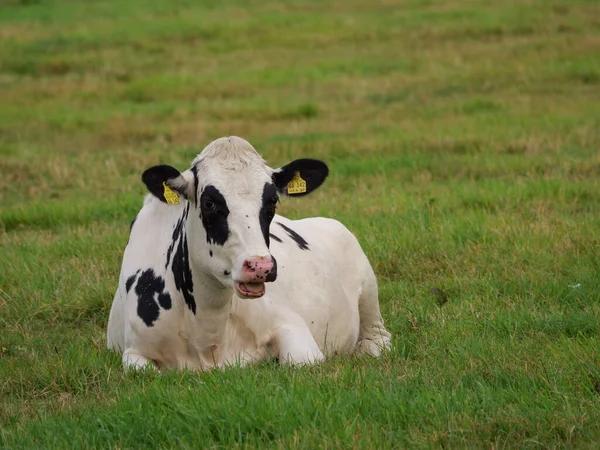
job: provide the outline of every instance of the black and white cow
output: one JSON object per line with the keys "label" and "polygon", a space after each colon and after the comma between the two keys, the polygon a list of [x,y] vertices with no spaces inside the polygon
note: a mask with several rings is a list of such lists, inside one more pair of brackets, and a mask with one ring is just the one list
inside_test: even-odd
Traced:
{"label": "black and white cow", "polygon": [[124,367],[141,367],[150,362],[156,367],[203,369],[230,364],[244,364],[277,357],[282,363],[312,363],[331,353],[359,351],[375,356],[390,346],[390,334],[385,328],[380,314],[376,279],[370,264],[355,237],[338,220],[315,218],[292,221],[275,214],[279,195],[304,195],[319,187],[328,175],[328,167],[322,161],[301,159],[275,170],[269,167],[249,143],[239,137],[225,137],[212,142],[194,160],[190,169],[182,173],[169,166],[155,166],[144,172],[142,179],[150,192],[132,227],[129,242],[125,250],[119,283],[110,314],[107,336],[108,348],[122,351]]}

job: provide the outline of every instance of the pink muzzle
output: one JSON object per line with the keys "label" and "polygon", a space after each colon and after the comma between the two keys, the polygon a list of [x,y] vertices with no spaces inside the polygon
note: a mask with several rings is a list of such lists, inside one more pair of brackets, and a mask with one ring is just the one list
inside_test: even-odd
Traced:
{"label": "pink muzzle", "polygon": [[262,297],[265,293],[265,282],[275,281],[276,277],[276,268],[274,261],[271,257],[254,257],[244,260],[242,267],[242,279],[233,283],[238,295],[244,298],[255,298]]}
{"label": "pink muzzle", "polygon": [[242,281],[254,283],[266,282],[269,275],[273,270],[274,263],[270,257],[254,257],[247,259],[243,262],[242,273],[245,279]]}

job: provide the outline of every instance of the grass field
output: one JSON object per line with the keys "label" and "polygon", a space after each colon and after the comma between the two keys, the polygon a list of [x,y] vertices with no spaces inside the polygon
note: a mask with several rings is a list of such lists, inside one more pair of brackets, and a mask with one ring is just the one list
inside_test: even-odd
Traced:
{"label": "grass field", "polygon": [[[222,1],[78,1],[2,1],[0,15],[0,448],[263,448],[595,448],[600,439],[600,4],[593,0],[477,0]],[[149,166],[163,162],[184,170],[208,141],[229,134],[247,138],[273,167],[303,156],[327,160],[332,173],[326,184],[309,198],[283,201],[279,213],[294,218],[325,214],[343,221],[358,237],[378,274],[383,316],[393,336],[394,350],[379,360],[340,356],[314,367],[292,368],[269,364],[204,373],[123,373],[119,356],[105,351],[105,329],[131,221],[139,210],[145,190],[139,175]]]}

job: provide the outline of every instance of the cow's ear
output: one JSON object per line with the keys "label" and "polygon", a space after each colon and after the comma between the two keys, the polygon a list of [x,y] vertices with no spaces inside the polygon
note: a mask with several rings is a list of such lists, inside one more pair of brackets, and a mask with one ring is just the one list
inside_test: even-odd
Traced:
{"label": "cow's ear", "polygon": [[174,204],[179,203],[179,195],[186,199],[189,197],[189,181],[176,169],[167,165],[159,165],[147,169],[142,175],[142,180],[151,193],[165,203]]}
{"label": "cow's ear", "polygon": [[298,159],[280,168],[273,171],[272,178],[280,193],[289,196],[300,196],[308,194],[319,187],[324,181],[329,174],[329,170],[326,164],[320,160],[308,159]]}

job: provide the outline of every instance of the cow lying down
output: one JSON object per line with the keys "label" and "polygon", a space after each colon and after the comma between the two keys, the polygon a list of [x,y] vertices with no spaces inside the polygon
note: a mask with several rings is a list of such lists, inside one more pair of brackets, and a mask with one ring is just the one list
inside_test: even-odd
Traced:
{"label": "cow lying down", "polygon": [[212,142],[194,160],[190,169],[181,173],[171,166],[159,165],[146,170],[141,177],[150,193],[132,226],[129,242],[125,250],[118,287],[111,309],[107,334],[108,348],[123,352],[124,367],[142,367],[149,363],[157,367],[205,369],[233,364],[245,364],[277,357],[281,363],[313,363],[334,352],[345,353],[357,351],[376,356],[390,345],[390,333],[385,329],[379,308],[376,278],[368,260],[354,236],[339,221],[323,218],[311,218],[293,221],[275,214],[279,196],[302,196],[318,188],[328,175],[328,167],[319,160],[300,159],[278,169],[270,168],[250,144],[239,137],[225,137]]}

